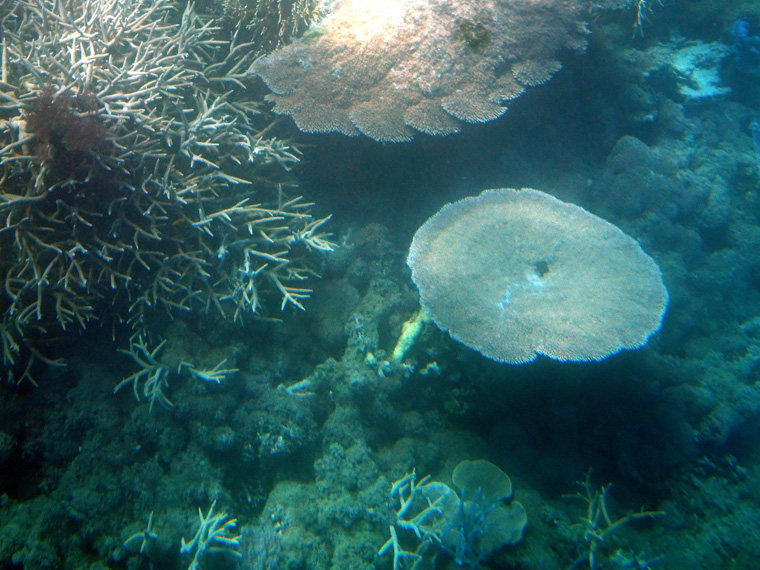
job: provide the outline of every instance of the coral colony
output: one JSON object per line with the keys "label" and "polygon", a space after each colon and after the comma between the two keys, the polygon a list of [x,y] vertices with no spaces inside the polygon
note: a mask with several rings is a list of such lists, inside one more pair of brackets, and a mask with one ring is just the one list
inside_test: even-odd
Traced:
{"label": "coral colony", "polygon": [[[393,550],[393,569],[424,567],[442,553],[453,560],[458,567],[477,569],[495,550],[520,542],[528,519],[525,510],[517,500],[506,506],[503,501],[512,498],[512,488],[510,478],[496,466],[485,460],[461,462],[451,475],[459,493],[443,483],[432,481],[429,475],[418,480],[414,471],[392,484],[390,495],[399,506],[389,530],[391,536],[377,552],[380,557]],[[415,546],[415,550],[404,550],[403,542]]]}
{"label": "coral colony", "polygon": [[303,308],[302,300],[310,294],[303,281],[314,273],[309,255],[333,248],[321,228],[326,219],[314,219],[307,204],[292,192],[284,174],[298,159],[298,151],[288,143],[268,136],[256,103],[245,98],[242,74],[251,63],[256,50],[223,36],[188,5],[182,13],[168,0],[142,0],[127,4],[115,0],[97,1],[24,0],[0,7],[2,23],[0,102],[0,276],[3,286],[0,302],[3,360],[15,381],[31,380],[34,361],[51,361],[45,339],[96,320],[109,329],[126,321],[135,335],[144,332],[146,315],[160,307],[173,311],[199,309],[237,320],[262,310],[271,298],[280,298],[273,306]]}
{"label": "coral colony", "polygon": [[[440,328],[450,332],[451,336],[496,361],[518,364],[533,361],[539,353],[561,361],[601,360],[623,349],[638,348],[646,344],[650,336],[660,328],[669,297],[658,266],[633,239],[612,224],[583,209],[533,189],[489,189],[478,195],[446,205],[415,233],[407,260],[420,293],[421,305]],[[461,274],[479,276],[478,283],[462,286]],[[596,287],[603,292],[589,302],[588,291]],[[480,256],[466,255],[476,248],[489,254]],[[588,243],[597,244],[589,254]]]}
{"label": "coral colony", "polygon": [[534,3],[518,3],[502,0],[487,3],[464,0],[431,0],[426,2],[346,0],[337,4],[334,10],[299,39],[256,61],[251,70],[264,80],[273,93],[268,96],[276,113],[291,115],[299,128],[306,132],[338,132],[352,136],[360,133],[382,142],[411,141],[416,131],[441,137],[461,130],[461,122],[476,123],[491,121],[506,112],[506,105],[521,95],[526,88],[544,83],[562,67],[554,53],[562,50],[583,51],[586,45],[586,14],[581,3],[547,0],[537,9]]}

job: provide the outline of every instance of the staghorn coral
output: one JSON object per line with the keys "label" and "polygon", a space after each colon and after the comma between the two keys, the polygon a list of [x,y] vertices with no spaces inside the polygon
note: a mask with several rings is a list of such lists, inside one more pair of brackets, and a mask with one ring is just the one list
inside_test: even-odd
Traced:
{"label": "staghorn coral", "polygon": [[198,509],[199,526],[193,538],[188,543],[182,538],[180,551],[181,555],[193,556],[187,570],[201,570],[200,560],[208,553],[224,553],[230,557],[243,558],[237,550],[240,544],[241,536],[236,533],[237,519],[228,518],[226,512],[214,514],[215,500],[211,505],[205,516],[202,510]]}
{"label": "staghorn coral", "polygon": [[417,130],[430,135],[446,135],[459,130],[460,121],[475,123],[493,120],[505,113],[505,103],[518,97],[527,87],[546,82],[560,67],[555,54],[562,49],[584,50],[586,43],[586,2],[557,0],[491,0],[487,2],[468,0],[388,0],[370,3],[362,0],[342,0],[330,14],[298,40],[257,61],[252,68],[274,93],[268,96],[277,113],[292,115],[299,129],[308,132],[338,131],[347,135],[364,134],[379,141],[409,141]]}
{"label": "staghorn coral", "polygon": [[7,368],[24,366],[15,379],[28,378],[33,356],[46,358],[38,349],[39,341],[95,318],[113,325],[126,320],[134,332],[142,331],[147,313],[162,307],[171,311],[210,310],[235,319],[260,311],[270,297],[299,308],[309,292],[302,283],[311,274],[310,251],[332,249],[306,203],[292,193],[284,173],[298,160],[298,152],[285,142],[266,136],[268,124],[257,126],[258,104],[244,99],[240,73],[253,59],[244,46],[222,38],[210,23],[200,18],[189,5],[182,13],[168,0],[23,0],[0,5],[3,34],[0,67],[0,275],[0,333]]}
{"label": "staghorn coral", "polygon": [[[650,519],[665,516],[665,511],[641,510],[637,512],[630,512],[614,521],[610,516],[607,505],[608,492],[612,485],[608,484],[603,486],[596,490],[591,485],[591,471],[589,470],[582,481],[575,482],[580,490],[574,494],[563,495],[568,499],[577,499],[586,505],[580,523],[573,524],[570,528],[577,529],[578,541],[584,549],[588,543],[588,553],[581,559],[586,558],[590,569],[604,567],[604,563],[598,564],[599,558],[606,559],[621,558],[622,549],[617,549],[614,555],[608,556],[600,556],[603,547],[609,542],[608,537],[633,520]],[[649,564],[663,560],[661,556],[648,560],[641,560],[635,565],[628,565],[643,555],[631,551],[632,560],[627,564],[621,564],[621,567],[650,568]],[[573,565],[579,567],[579,562]]]}
{"label": "staghorn coral", "polygon": [[252,34],[252,43],[255,47],[256,53],[267,53],[289,42],[294,38],[299,36],[313,23],[319,20],[324,14],[327,8],[327,0],[222,0],[222,14],[224,19],[238,25],[245,25]]}
{"label": "staghorn coral", "polygon": [[601,360],[621,350],[642,347],[659,328],[669,299],[659,267],[632,238],[613,225],[583,209],[533,189],[495,189],[446,205],[415,233],[408,258],[414,282],[420,290],[421,304],[440,328],[450,332],[451,336],[496,361],[518,364],[533,361],[540,354],[562,361]]}
{"label": "staghorn coral", "polygon": [[[479,568],[498,549],[521,542],[528,515],[521,503],[516,501],[506,504],[513,495],[510,478],[495,465],[485,460],[467,461],[458,464],[452,475],[454,484],[458,492],[443,483],[432,481],[429,475],[418,480],[414,471],[391,485],[391,498],[400,505],[389,528],[391,536],[378,551],[379,557],[393,551],[393,570],[399,570],[405,567],[435,567],[434,562],[441,553],[452,559],[458,567]],[[415,550],[404,550],[413,546]],[[409,540],[413,535],[417,540]]]}

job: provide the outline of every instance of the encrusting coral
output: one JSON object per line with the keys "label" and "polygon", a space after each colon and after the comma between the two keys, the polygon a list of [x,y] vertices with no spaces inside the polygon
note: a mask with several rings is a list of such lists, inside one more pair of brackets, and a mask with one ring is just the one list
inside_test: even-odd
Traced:
{"label": "encrusting coral", "polygon": [[161,307],[171,310],[213,310],[234,320],[258,311],[270,296],[300,309],[309,291],[302,282],[312,273],[309,252],[333,248],[322,232],[323,219],[313,218],[308,204],[292,193],[284,174],[298,159],[298,150],[267,134],[268,124],[258,125],[259,105],[245,98],[241,75],[253,58],[246,45],[227,38],[188,5],[182,12],[170,0],[39,0],[0,3],[0,18],[3,30],[0,69],[0,280],[0,335],[3,345],[3,361],[17,379],[27,378],[35,356],[45,359],[37,341],[95,318],[108,326],[127,320],[135,333],[143,329],[146,312]]}
{"label": "encrusting coral", "polygon": [[417,130],[430,135],[446,135],[460,130],[460,121],[475,123],[493,120],[506,112],[503,104],[518,97],[526,88],[543,83],[562,67],[555,56],[561,49],[583,50],[586,45],[588,6],[585,2],[557,0],[496,0],[489,2],[466,0],[387,0],[380,2],[343,0],[318,24],[312,27],[303,37],[257,61],[250,70],[262,77],[274,94],[268,95],[276,113],[291,115],[302,132],[339,132],[349,135],[364,134],[379,141],[409,141]]}

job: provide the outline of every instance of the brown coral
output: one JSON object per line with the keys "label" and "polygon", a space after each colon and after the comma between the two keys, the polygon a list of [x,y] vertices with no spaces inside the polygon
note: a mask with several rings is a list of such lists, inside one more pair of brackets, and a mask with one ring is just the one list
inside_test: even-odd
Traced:
{"label": "brown coral", "polygon": [[84,93],[73,93],[66,91],[56,95],[51,87],[44,87],[39,93],[33,96],[24,111],[25,131],[34,136],[33,145],[37,158],[41,161],[50,163],[66,175],[72,175],[75,168],[83,165],[87,159],[82,155],[89,151],[102,151],[107,148],[106,125],[102,116],[96,113],[101,106],[95,95]]}
{"label": "brown coral", "polygon": [[371,3],[364,0],[342,0],[334,11],[302,38],[257,61],[251,70],[262,77],[272,91],[275,112],[292,115],[299,128],[307,132],[337,131],[349,135],[363,134],[380,141],[409,141],[417,130],[432,135],[445,135],[458,131],[461,121],[475,123],[493,120],[505,113],[504,103],[519,96],[526,87],[544,82],[561,67],[554,54],[562,48],[583,50],[586,32],[581,2],[561,0],[430,0],[426,1],[392,0]]}

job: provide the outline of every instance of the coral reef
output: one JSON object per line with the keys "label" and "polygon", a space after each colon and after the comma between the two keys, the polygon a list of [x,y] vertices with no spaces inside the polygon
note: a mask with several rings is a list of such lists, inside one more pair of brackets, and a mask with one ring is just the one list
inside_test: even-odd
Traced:
{"label": "coral reef", "polygon": [[294,194],[284,174],[298,159],[298,152],[287,143],[267,135],[267,123],[257,126],[258,104],[237,96],[244,90],[239,76],[251,61],[245,46],[223,38],[188,5],[182,13],[168,0],[135,3],[49,0],[3,3],[2,70],[0,120],[0,248],[3,252],[0,273],[4,286],[0,302],[3,361],[18,379],[31,379],[30,368],[35,356],[50,361],[40,349],[44,339],[96,319],[107,329],[127,320],[135,333],[144,329],[145,314],[162,307],[170,311],[213,311],[236,320],[260,311],[272,296],[298,309],[309,292],[303,283],[314,272],[308,258],[311,251],[333,248],[322,232],[323,219],[312,218],[309,205]]}
{"label": "coral reef", "polygon": [[[487,486],[456,466],[468,458],[486,457],[514,476],[516,497],[530,518],[529,530],[518,544],[491,552],[492,566],[533,570],[570,567],[579,558],[586,564],[590,546],[581,527],[572,527],[588,513],[586,502],[555,501],[541,481],[557,476],[561,493],[583,472],[585,459],[606,457],[626,468],[644,455],[658,462],[670,459],[652,446],[671,424],[648,435],[642,430],[674,404],[665,400],[652,410],[661,393],[647,394],[639,375],[652,373],[635,355],[569,371],[567,365],[501,367],[446,339],[434,326],[425,328],[404,358],[408,363],[438,360],[441,372],[424,376],[420,366],[390,369],[384,376],[366,362],[367,352],[389,355],[405,321],[417,308],[404,268],[403,250],[392,248],[388,232],[374,226],[353,235],[340,253],[347,258],[317,285],[312,303],[317,307],[336,292],[330,280],[354,289],[358,299],[344,319],[343,354],[316,365],[325,355],[306,351],[315,345],[332,346],[334,334],[314,335],[311,323],[325,318],[315,311],[299,314],[298,326],[278,328],[276,322],[256,322],[249,332],[257,338],[277,338],[276,343],[240,343],[223,334],[209,351],[209,339],[185,324],[164,332],[166,366],[194,357],[203,369],[225,359],[241,371],[225,383],[196,382],[185,373],[171,383],[173,408],[149,413],[148,406],[129,407],[130,394],[109,395],[122,367],[104,359],[94,366],[74,361],[68,370],[48,369],[60,380],[23,396],[11,391],[0,403],[2,416],[23,418],[5,427],[6,450],[0,481],[12,480],[11,471],[23,471],[31,489],[6,484],[0,501],[0,557],[37,568],[75,568],[104,562],[107,567],[150,564],[164,568],[186,568],[192,557],[180,557],[181,537],[192,537],[198,528],[198,507],[204,514],[213,502],[239,520],[241,565],[262,570],[283,567],[350,570],[391,567],[390,556],[376,557],[396,513],[389,503],[390,484],[417,468],[462,497],[462,488],[481,487],[483,497],[504,496],[508,490],[503,477],[487,471]],[[757,529],[751,478],[741,478],[742,466],[731,463],[717,473],[705,462],[705,472],[686,475],[670,503],[658,505],[668,516],[651,525],[636,521],[605,534],[605,544],[595,550],[596,561],[654,561],[659,553],[706,569],[722,558],[721,548],[736,548],[742,540],[738,523]],[[606,493],[608,514],[639,509],[644,500],[629,496],[632,488],[617,476],[615,493]],[[451,528],[466,536],[479,518],[477,509],[453,518]],[[695,549],[708,563],[695,563],[697,555],[677,546],[685,535],[703,537]],[[451,553],[439,551],[440,568],[457,554],[456,541],[450,541]],[[283,389],[309,379],[309,393]],[[740,557],[749,561],[758,549],[750,543]],[[414,535],[398,536],[413,551]],[[659,476],[655,470],[642,471],[646,481]],[[276,451],[267,443],[285,441]],[[456,431],[455,425],[465,425],[469,433]],[[543,422],[547,433],[535,436]],[[695,500],[701,515],[691,510]]]}
{"label": "coral reef", "polygon": [[[26,237],[44,267],[54,258],[78,261],[95,294],[87,326],[47,318],[56,266],[51,267],[41,299],[43,321],[32,314],[12,372],[21,376],[28,351],[67,359],[68,367],[33,367],[40,385],[0,383],[0,568],[94,570],[215,568],[341,570],[391,570],[392,548],[377,556],[393,525],[401,551],[414,553],[422,540],[402,525],[413,520],[429,539],[420,567],[450,569],[463,565],[520,570],[567,569],[755,570],[760,554],[760,176],[752,127],[759,117],[754,80],[730,53],[716,68],[726,93],[720,97],[687,97],[680,88],[691,84],[665,58],[667,46],[731,44],[730,28],[737,18],[746,19],[754,36],[757,1],[666,3],[641,36],[631,39],[633,12],[599,14],[587,55],[562,58],[565,71],[540,89],[527,89],[500,121],[450,137],[423,138],[408,145],[380,145],[358,138],[325,136],[299,147],[304,161],[264,164],[264,150],[251,159],[235,144],[204,148],[203,129],[188,130],[205,103],[229,134],[242,132],[276,148],[280,131],[250,98],[259,92],[242,75],[257,48],[247,45],[247,30],[217,30],[203,17],[188,25],[186,57],[174,59],[185,2],[144,4],[137,0],[102,3],[116,10],[129,6],[155,25],[155,42],[136,20],[131,28],[146,43],[118,41],[104,52],[94,44],[93,89],[82,89],[90,59],[89,19],[55,23],[67,10],[98,3],[0,0],[6,74],[0,85],[0,149],[24,139],[1,157],[3,199],[29,194],[35,200],[2,207],[2,216],[47,245],[73,235],[89,253],[49,250]],[[541,357],[520,367],[495,363],[425,321],[405,260],[412,234],[443,205],[492,188],[535,186],[614,223],[658,261],[670,300],[661,329],[641,350],[623,351],[602,361],[568,363]],[[236,213],[194,226],[218,209],[205,189],[197,201],[183,184],[214,173],[252,182],[251,186],[218,177],[213,186],[226,205],[239,193],[265,208],[287,203],[294,174],[311,201],[330,203],[342,247],[323,257],[305,312],[287,303],[288,319],[278,319],[283,295],[262,269],[258,316],[221,319],[212,300],[209,318],[198,294],[180,311],[160,299],[112,337],[110,313],[124,320],[147,284],[156,283],[160,296],[179,276],[162,273],[159,252],[198,251],[210,283],[239,262],[238,238],[266,241],[261,233],[235,232]],[[483,545],[491,505],[511,493],[530,520],[520,541],[494,550]],[[135,260],[129,284],[98,285],[92,240],[120,244],[125,253],[104,250],[115,259],[135,259],[134,235],[147,268]],[[495,42],[486,22],[467,16],[450,27],[467,49],[484,53]],[[431,507],[420,488],[405,514],[389,491],[414,470],[429,475]],[[118,218],[134,233],[111,238],[108,214],[138,197],[157,206]],[[0,264],[3,279],[19,256],[14,227],[0,231]],[[290,262],[316,268],[306,243],[268,244]],[[42,5],[57,36],[15,35]],[[116,93],[146,81],[165,86],[115,105]],[[134,57],[150,59],[162,45],[156,72],[135,77]],[[701,8],[715,20],[695,35],[684,22]],[[66,69],[72,56],[83,76],[64,81],[48,50]],[[47,81],[37,81],[23,59],[35,66],[45,59]],[[296,233],[315,219],[273,221]],[[138,116],[134,122],[108,114],[115,107]],[[218,298],[225,315],[234,316],[234,300]],[[552,270],[551,260],[531,266],[532,275]],[[99,98],[104,77],[120,86]],[[204,525],[196,543],[207,548],[181,554]],[[126,223],[161,233],[160,243]],[[145,130],[146,125],[166,126],[169,136]],[[155,405],[134,405],[133,390]],[[163,191],[179,191],[186,205]],[[3,290],[3,312],[13,302]],[[178,72],[177,82],[159,59]],[[52,345],[57,336],[76,341]]]}

